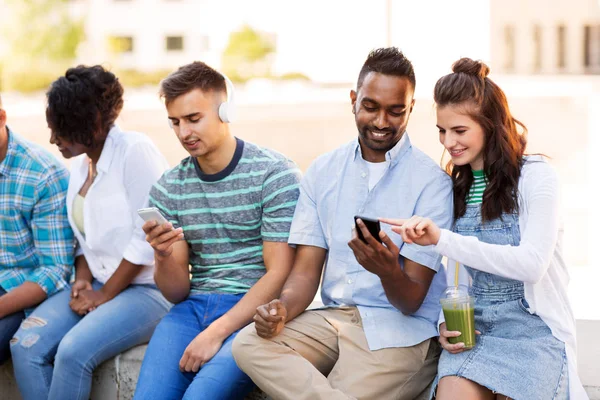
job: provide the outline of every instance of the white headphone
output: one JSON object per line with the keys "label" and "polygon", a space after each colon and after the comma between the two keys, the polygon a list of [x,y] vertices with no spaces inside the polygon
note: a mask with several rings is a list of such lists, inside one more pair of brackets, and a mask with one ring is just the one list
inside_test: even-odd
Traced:
{"label": "white headphone", "polygon": [[[218,114],[221,121],[225,123],[230,123],[234,121],[236,116],[236,109],[234,99],[234,95],[235,89],[233,84],[231,80],[223,73],[219,72],[224,79],[226,84],[227,100],[219,105]],[[171,119],[168,119],[169,128],[173,129],[173,123]]]}
{"label": "white headphone", "polygon": [[225,74],[221,73],[224,79],[226,84],[227,94],[227,101],[220,104],[218,112],[220,118],[222,122],[226,123],[230,123],[234,121],[236,116],[236,109],[234,99],[234,93],[235,91],[233,83],[231,81]]}

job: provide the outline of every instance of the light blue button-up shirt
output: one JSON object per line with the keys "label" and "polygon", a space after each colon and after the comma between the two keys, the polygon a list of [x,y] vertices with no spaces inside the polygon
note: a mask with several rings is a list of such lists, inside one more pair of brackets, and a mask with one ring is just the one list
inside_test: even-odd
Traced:
{"label": "light blue button-up shirt", "polygon": [[418,311],[408,317],[389,303],[378,276],[367,271],[357,261],[347,243],[351,240],[355,214],[370,217],[408,218],[415,214],[429,217],[442,228],[450,228],[452,220],[452,186],[450,177],[429,157],[411,145],[408,135],[404,132],[404,137],[386,155],[387,169],[378,183],[369,191],[369,170],[366,162],[362,157],[358,139],[320,157],[311,164],[302,181],[300,195],[293,220],[289,240],[289,244],[317,246],[328,250],[322,286],[322,300],[327,307],[348,306],[357,306],[363,321],[363,326],[370,349],[375,350],[383,348],[412,346],[437,335],[437,325],[440,309],[439,299],[446,285],[445,271],[441,263],[441,257],[429,246],[425,247],[412,244],[404,244],[400,236],[391,231],[390,226],[382,223],[382,228],[399,247],[402,256],[437,271],[425,300]]}

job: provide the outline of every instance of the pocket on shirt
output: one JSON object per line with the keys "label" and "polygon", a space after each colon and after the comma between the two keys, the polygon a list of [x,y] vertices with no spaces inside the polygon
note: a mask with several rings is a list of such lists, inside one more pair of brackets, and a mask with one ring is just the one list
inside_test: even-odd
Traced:
{"label": "pocket on shirt", "polygon": [[32,244],[32,240],[30,228],[27,225],[26,221],[21,220],[22,218],[21,214],[15,210],[10,210],[7,212],[0,216],[0,221],[1,231],[5,233],[0,236],[0,248],[19,253],[23,252]]}

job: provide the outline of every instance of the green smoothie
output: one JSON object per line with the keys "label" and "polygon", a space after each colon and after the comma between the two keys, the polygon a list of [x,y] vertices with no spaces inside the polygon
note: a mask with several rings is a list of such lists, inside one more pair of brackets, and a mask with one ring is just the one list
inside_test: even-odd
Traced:
{"label": "green smoothie", "polygon": [[450,331],[458,331],[462,333],[459,337],[448,338],[449,342],[453,344],[463,342],[466,350],[475,347],[475,332],[474,309],[472,305],[468,302],[465,303],[444,304],[443,309],[446,325],[446,329]]}

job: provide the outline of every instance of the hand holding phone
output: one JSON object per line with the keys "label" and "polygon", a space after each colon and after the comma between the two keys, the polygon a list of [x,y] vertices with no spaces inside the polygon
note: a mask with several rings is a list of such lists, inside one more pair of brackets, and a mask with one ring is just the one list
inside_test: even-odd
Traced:
{"label": "hand holding phone", "polygon": [[379,220],[362,216],[354,216],[356,231],[359,239],[366,243],[366,241],[360,228],[357,223],[357,219],[360,219],[364,224],[370,233],[378,242],[383,243],[379,235],[381,228]]}
{"label": "hand holding phone", "polygon": [[156,255],[163,257],[168,257],[172,252],[172,245],[176,242],[184,238],[183,229],[180,227],[176,229],[170,224],[165,226],[169,221],[164,217],[156,207],[138,209],[138,215],[147,222],[150,221],[156,221],[157,225],[151,226],[145,226],[148,224],[144,224],[143,228],[146,235],[146,239],[154,250]]}

